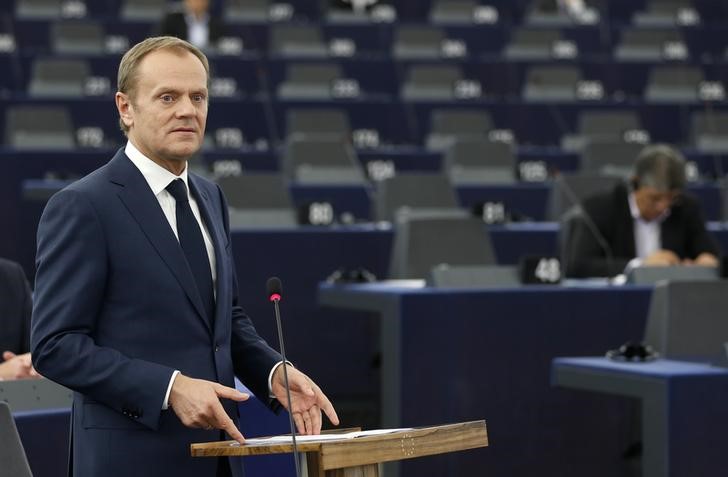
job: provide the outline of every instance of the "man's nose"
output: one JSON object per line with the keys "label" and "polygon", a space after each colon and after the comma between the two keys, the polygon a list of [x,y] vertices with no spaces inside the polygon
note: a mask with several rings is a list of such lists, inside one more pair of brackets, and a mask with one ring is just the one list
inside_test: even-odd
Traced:
{"label": "man's nose", "polygon": [[184,117],[191,116],[195,114],[195,107],[191,99],[191,98],[183,95],[177,103],[177,107],[175,111],[177,117]]}

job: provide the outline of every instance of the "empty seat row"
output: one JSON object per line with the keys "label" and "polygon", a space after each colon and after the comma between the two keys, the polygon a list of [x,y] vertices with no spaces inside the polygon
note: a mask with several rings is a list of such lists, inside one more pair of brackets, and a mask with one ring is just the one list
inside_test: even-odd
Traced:
{"label": "empty seat row", "polygon": [[[94,118],[87,123],[76,124],[67,107],[38,104],[22,104],[6,107],[2,115],[4,119],[5,143],[9,148],[22,149],[43,147],[66,149],[75,148],[77,135],[81,138],[78,147],[112,147],[121,143],[123,139],[111,115],[106,116],[107,127],[85,132],[75,129],[95,122]],[[488,108],[439,107],[431,110],[423,119],[421,141],[410,144],[422,147],[424,152],[441,153],[447,151],[454,143],[503,142],[502,151],[519,142],[510,129],[498,129]],[[654,140],[637,112],[629,109],[584,109],[577,116],[573,130],[566,130],[560,138],[561,148],[566,153],[581,154],[588,150],[588,144],[620,143],[633,143],[642,144]],[[335,107],[288,107],[281,129],[283,139],[323,139],[345,141],[360,150],[382,147],[392,148],[386,137],[379,138],[377,129],[353,130],[347,110]],[[685,121],[688,125],[685,146],[707,154],[728,154],[728,111],[706,109],[693,111],[690,115],[675,117],[673,121]],[[246,136],[250,133],[252,141],[259,134],[227,127],[224,119],[208,126],[204,152],[220,149],[240,149],[246,145]],[[357,140],[362,131],[378,136],[373,144]],[[265,132],[257,139],[269,142]],[[231,142],[229,137],[233,132],[236,140]],[[500,128],[508,128],[509,124],[500,124]],[[101,137],[84,137],[90,134]]]}
{"label": "empty seat row", "polygon": [[[606,59],[611,57],[620,61],[651,61],[701,59],[726,57],[728,42],[708,31],[687,33],[677,28],[635,27],[607,30],[602,34],[575,33],[564,29],[528,26],[489,31],[484,39],[482,32],[444,28],[426,24],[402,25],[385,30],[374,28],[349,32],[313,24],[281,23],[262,29],[228,27],[220,40],[206,47],[211,54],[219,53],[233,55],[243,51],[265,53],[272,58],[319,58],[352,57],[362,53],[382,58],[391,57],[397,60],[438,60],[489,57],[501,54],[508,60],[567,59]],[[158,26],[122,28],[112,22],[82,19],[55,19],[46,26],[48,33],[40,29],[38,23],[19,24],[15,28],[18,51],[32,53],[48,51],[59,54],[119,54],[132,43],[160,31]],[[230,38],[238,42],[236,49],[231,50]]]}
{"label": "empty seat row", "polygon": [[[687,0],[674,1],[652,0],[645,2],[635,2],[626,9],[607,9],[605,0],[592,0],[561,2],[554,0],[532,0],[528,2],[511,2],[504,0],[491,0],[484,2],[477,0],[439,0],[418,2],[414,5],[399,1],[384,1],[350,2],[346,0],[335,0],[323,2],[295,2],[285,3],[272,0],[225,0],[215,6],[215,13],[221,14],[227,22],[257,22],[278,21],[295,18],[304,18],[310,21],[320,19],[338,23],[367,23],[418,19],[440,24],[470,24],[495,23],[524,17],[524,23],[536,25],[591,25],[603,20],[628,21],[637,25],[691,25],[704,21],[712,21],[712,14],[726,11],[719,8],[709,9],[703,2],[695,5]],[[89,8],[91,15],[111,11],[126,20],[143,21],[154,21],[160,18],[167,7],[167,0],[105,0],[102,6]],[[13,14],[19,18],[52,18],[60,16],[65,9],[63,0],[17,0]],[[77,7],[72,12],[78,13]]]}

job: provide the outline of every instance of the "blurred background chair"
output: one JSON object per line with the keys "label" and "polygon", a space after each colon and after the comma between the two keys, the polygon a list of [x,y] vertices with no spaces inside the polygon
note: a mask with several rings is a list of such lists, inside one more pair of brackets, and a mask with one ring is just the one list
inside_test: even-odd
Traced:
{"label": "blurred background chair", "polygon": [[277,94],[280,99],[331,99],[333,86],[334,81],[342,77],[342,71],[338,64],[288,64],[286,68],[286,77],[284,81],[278,85]]}
{"label": "blurred background chair", "polygon": [[430,128],[425,140],[426,149],[433,151],[444,151],[456,141],[463,139],[475,139],[487,137],[488,132],[493,129],[493,121],[489,113],[480,109],[434,109],[430,115]]}
{"label": "blurred background chair", "polygon": [[405,100],[451,100],[455,98],[455,87],[457,81],[463,79],[462,72],[458,66],[454,65],[415,65],[410,67],[407,74],[407,78],[401,89],[401,97]]}
{"label": "blurred background chair", "polygon": [[34,149],[53,150],[70,150],[75,148],[74,132],[70,115],[66,108],[59,106],[16,106],[6,110],[5,135],[5,144],[11,147],[22,150]]}
{"label": "blurred background chair", "polygon": [[458,212],[438,213],[404,210],[397,213],[394,225],[394,241],[390,263],[389,278],[394,279],[426,278],[433,268],[441,264],[456,265],[495,265],[495,260],[489,236],[484,223],[477,219],[468,217]]}
{"label": "blurred background chair", "polygon": [[396,175],[378,182],[376,191],[373,197],[373,208],[376,220],[393,221],[398,210],[405,207],[409,209],[420,209],[435,211],[459,209],[459,203],[454,189],[447,176],[443,174],[423,173],[408,173]]}
{"label": "blurred background chair", "polygon": [[419,60],[438,59],[441,53],[442,43],[445,38],[443,31],[436,27],[426,26],[401,26],[396,31],[396,37],[392,49],[392,57],[399,60]]}
{"label": "blurred background chair", "polygon": [[365,185],[366,177],[353,149],[350,145],[339,139],[325,138],[291,138],[287,142],[282,164],[284,172],[295,184],[328,184],[351,185]]}
{"label": "blurred background chair", "polygon": [[33,61],[30,83],[28,87],[28,94],[33,97],[82,97],[84,93],[85,83],[90,74],[90,68],[87,62],[82,59],[39,58]]}
{"label": "blurred background chair", "polygon": [[644,341],[655,348],[662,356],[671,359],[701,361],[727,366],[726,354],[728,350],[728,322],[722,312],[728,305],[728,280],[701,281],[670,281],[657,283],[652,294],[646,327]]}
{"label": "blurred background chair", "polygon": [[572,101],[576,100],[577,83],[582,79],[581,73],[577,67],[571,66],[533,66],[528,71],[527,76],[522,95],[525,100],[530,101]]}
{"label": "blurred background chair", "polygon": [[444,161],[445,169],[452,184],[457,185],[512,184],[516,182],[516,159],[511,145],[501,142],[493,142],[483,138],[476,138],[472,139],[458,139],[446,150]]}
{"label": "blurred background chair", "polygon": [[296,215],[286,182],[281,174],[275,173],[250,173],[237,176],[222,177],[217,180],[228,201],[231,228],[250,227],[295,227],[297,223]]}

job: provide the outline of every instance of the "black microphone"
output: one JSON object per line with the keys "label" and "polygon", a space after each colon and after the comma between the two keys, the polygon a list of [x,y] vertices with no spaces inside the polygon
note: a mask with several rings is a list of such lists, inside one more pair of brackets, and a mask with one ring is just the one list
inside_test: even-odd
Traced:
{"label": "black microphone", "polygon": [[283,369],[284,381],[289,413],[289,422],[291,430],[293,453],[297,477],[301,477],[301,473],[300,464],[298,456],[295,425],[293,419],[292,402],[290,394],[290,389],[287,371],[287,361],[285,353],[284,343],[282,329],[279,306],[279,302],[282,297],[282,285],[279,277],[272,277],[267,280],[266,286],[269,299],[274,305],[281,356],[283,360]]}
{"label": "black microphone", "polygon": [[561,189],[566,195],[568,199],[572,204],[572,208],[577,207],[578,214],[589,231],[605,254],[605,258],[607,263],[607,275],[609,276],[614,264],[614,253],[606,238],[601,232],[589,213],[583,206],[581,201],[562,175],[560,183]]}

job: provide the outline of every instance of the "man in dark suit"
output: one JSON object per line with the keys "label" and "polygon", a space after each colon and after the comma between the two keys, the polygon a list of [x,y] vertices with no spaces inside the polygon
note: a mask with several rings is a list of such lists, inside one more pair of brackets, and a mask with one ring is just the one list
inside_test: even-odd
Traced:
{"label": "man in dark suit", "polygon": [[33,370],[29,350],[29,341],[32,300],[30,288],[22,268],[19,264],[5,259],[0,258],[0,352],[2,352],[2,362],[0,362],[0,379],[4,380],[37,377],[37,373]]}
{"label": "man in dark suit", "polygon": [[613,276],[624,272],[626,268],[642,265],[650,266],[689,265],[718,266],[718,247],[706,230],[702,213],[696,200],[685,193],[685,160],[679,152],[667,145],[655,145],[644,148],[636,160],[633,176],[629,187],[623,184],[606,193],[599,194],[585,200],[582,206],[586,219],[582,217],[571,222],[565,260],[565,276],[576,277]]}
{"label": "man in dark suit", "polygon": [[173,36],[186,40],[199,48],[204,49],[214,46],[225,33],[224,22],[209,13],[209,0],[184,0],[181,10],[169,12],[163,19],[159,27],[159,34]]}
{"label": "man in dark suit", "polygon": [[[189,443],[220,440],[223,431],[243,443],[237,424],[236,402],[248,397],[234,389],[234,375],[271,407],[286,405],[283,371],[287,367],[293,403],[292,415],[300,433],[320,433],[323,410],[335,425],[339,422],[332,405],[314,382],[291,365],[282,365],[281,357],[259,337],[252,323],[239,307],[226,203],[219,186],[187,171],[187,160],[201,148],[207,116],[209,67],[205,54],[187,42],[170,36],[147,39],[128,51],[120,61],[116,105],[129,142],[109,163],[51,197],[39,223],[35,303],[31,334],[32,358],[39,373],[75,391],[72,418],[72,463],[74,475],[193,476],[231,475],[228,459],[191,459]],[[233,465],[232,475],[239,475],[242,468]]]}

